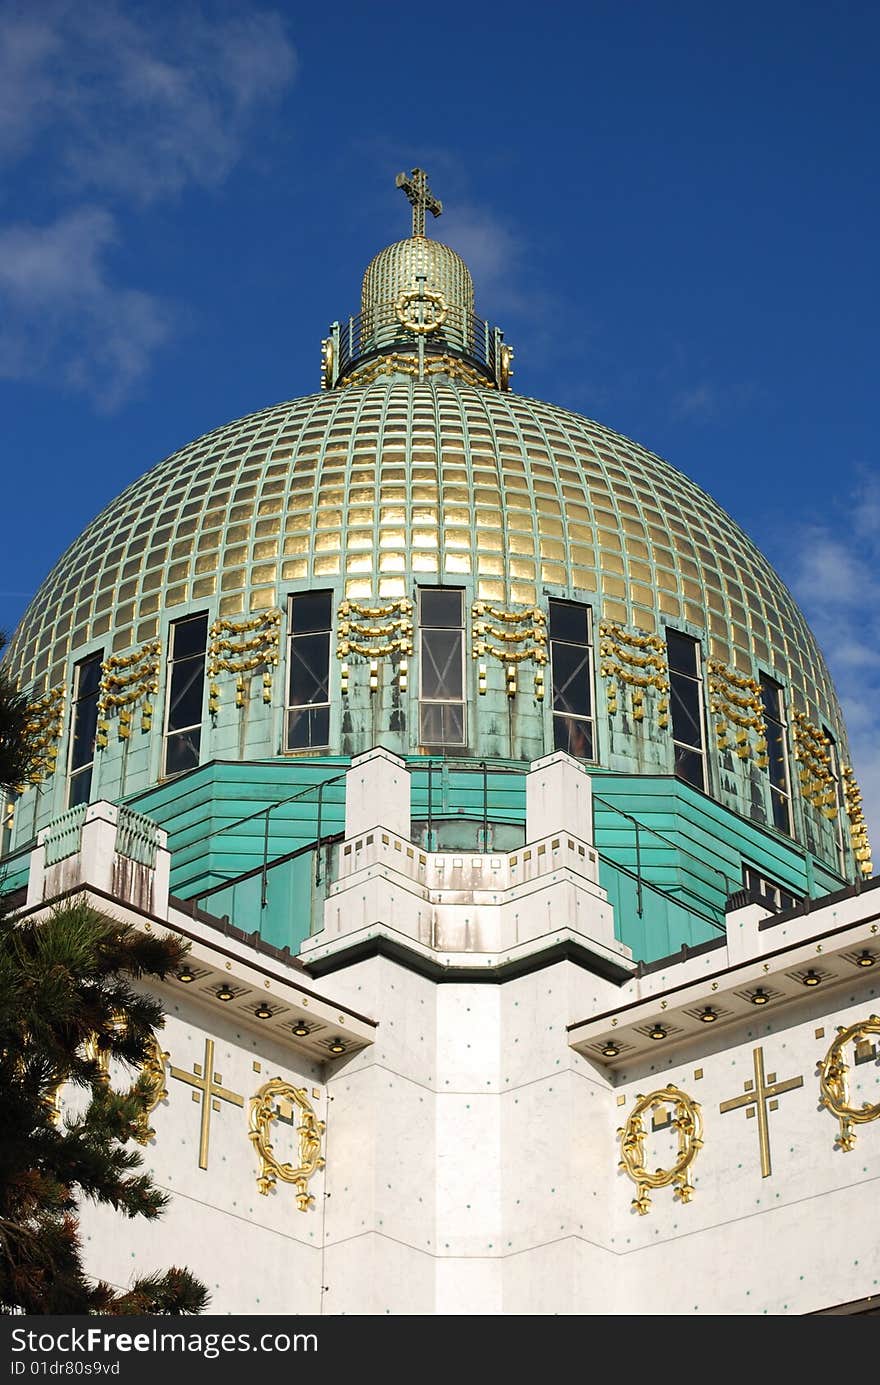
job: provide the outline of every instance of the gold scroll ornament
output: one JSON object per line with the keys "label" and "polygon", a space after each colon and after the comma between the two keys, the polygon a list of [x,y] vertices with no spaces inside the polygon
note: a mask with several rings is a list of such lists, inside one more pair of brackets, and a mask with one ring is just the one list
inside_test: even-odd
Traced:
{"label": "gold scroll ornament", "polygon": [[262,669],[262,701],[269,705],[272,699],[273,671],[280,661],[280,626],[283,613],[274,607],[253,617],[239,621],[218,618],[211,625],[208,663],[209,689],[209,712],[214,716],[219,709],[220,691],[216,678],[220,671],[237,674],[235,706],[244,707],[247,675],[252,676]]}
{"label": "gold scroll ornament", "polygon": [[[263,1084],[249,1102],[249,1135],[260,1163],[260,1171],[257,1178],[260,1194],[267,1195],[277,1181],[293,1184],[297,1190],[297,1208],[305,1213],[314,1204],[314,1197],[308,1192],[308,1184],[313,1175],[326,1165],[320,1151],[326,1123],[318,1119],[304,1088],[298,1088],[277,1076]],[[298,1165],[282,1162],[275,1155],[271,1139],[271,1124],[279,1119],[285,1106],[291,1117],[301,1112],[301,1123],[295,1128],[299,1138]]]}
{"label": "gold scroll ornament", "polygon": [[720,751],[734,749],[739,759],[745,760],[754,755],[757,766],[765,770],[768,765],[766,730],[760,693],[760,684],[752,678],[739,675],[720,661],[709,661],[709,708],[715,719],[716,744]]}
{"label": "gold scroll ornament", "polygon": [[65,687],[62,685],[48,691],[45,695],[28,704],[28,719],[26,727],[35,756],[34,768],[28,778],[29,784],[38,784],[55,772],[57,760],[57,747],[62,733],[64,720]]}
{"label": "gold scroll ornament", "polygon": [[103,661],[98,703],[98,717],[96,743],[98,749],[107,748],[109,728],[109,714],[115,711],[118,715],[118,739],[127,740],[131,734],[133,710],[138,703],[143,703],[141,710],[141,730],[147,733],[152,727],[153,705],[151,700],[158,691],[158,672],[161,647],[159,641],[150,641],[127,656],[112,655]]}
{"label": "gold scroll ornament", "polygon": [[655,634],[643,634],[625,629],[614,622],[602,621],[600,625],[600,674],[609,681],[607,692],[607,707],[609,714],[614,715],[618,712],[618,685],[630,688],[633,720],[639,722],[645,720],[645,690],[652,689],[659,695],[656,704],[657,722],[662,729],[669,725],[669,684],[665,641]]}
{"label": "gold scroll ornament", "polygon": [[[617,1131],[621,1144],[621,1157],[619,1166],[636,1185],[637,1195],[631,1206],[641,1215],[647,1214],[651,1205],[650,1190],[673,1185],[675,1197],[687,1204],[696,1190],[688,1180],[688,1172],[703,1144],[700,1104],[672,1084],[645,1095],[639,1094],[624,1126]],[[668,1169],[659,1168],[650,1174],[645,1166],[645,1141],[648,1133],[644,1123],[645,1113],[672,1106],[671,1125],[678,1131],[678,1154],[674,1165]]]}
{"label": "gold scroll ornament", "polygon": [[[483,602],[473,604],[472,657],[477,659],[488,655],[501,661],[505,666],[506,690],[509,697],[515,696],[518,690],[518,665],[530,660],[537,666],[535,678],[535,697],[541,701],[544,694],[543,666],[548,663],[546,616],[537,606],[513,611]],[[486,677],[484,666],[480,665],[479,690],[485,692]]]}
{"label": "gold scroll ornament", "polygon": [[858,1107],[851,1104],[848,1076],[850,1066],[845,1058],[848,1044],[855,1046],[856,1056],[876,1057],[876,1045],[872,1046],[868,1037],[880,1035],[880,1017],[872,1014],[869,1018],[846,1028],[837,1026],[837,1035],[819,1065],[820,1103],[838,1119],[840,1127],[837,1143],[842,1152],[851,1152],[856,1142],[855,1125],[866,1124],[880,1118],[880,1102],[873,1104],[866,1102]]}

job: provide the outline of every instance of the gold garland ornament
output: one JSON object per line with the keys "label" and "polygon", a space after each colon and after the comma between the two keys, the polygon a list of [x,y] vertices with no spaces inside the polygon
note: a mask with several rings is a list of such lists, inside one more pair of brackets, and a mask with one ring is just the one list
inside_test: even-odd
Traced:
{"label": "gold garland ornament", "polygon": [[389,352],[346,375],[341,382],[341,387],[360,386],[371,383],[382,376],[398,374],[404,374],[416,379],[429,378],[436,375],[443,375],[462,380],[469,384],[482,389],[496,389],[496,384],[480,371],[458,357],[445,353],[441,355],[432,354],[425,360],[423,370],[420,362],[411,353]]}
{"label": "gold garland ornament", "polygon": [[[719,751],[734,749],[739,759],[745,760],[753,756],[758,767],[764,769],[768,767],[767,741],[760,684],[750,677],[738,675],[721,661],[708,662],[709,682],[709,708],[715,719],[716,746]],[[733,727],[733,744],[729,738]]]}
{"label": "gold garland ornament", "polygon": [[618,685],[630,688],[632,714],[634,721],[640,722],[645,719],[645,690],[652,689],[659,694],[656,704],[657,722],[662,729],[669,725],[669,683],[665,641],[655,634],[643,634],[626,629],[612,621],[601,621],[600,626],[600,675],[609,681],[607,692],[607,707],[609,714],[614,715],[618,712]]}
{"label": "gold garland ornament", "polygon": [[850,838],[853,851],[860,873],[868,878],[874,873],[866,822],[862,806],[862,796],[851,766],[845,764],[842,768],[842,785],[845,809],[850,822]]}
{"label": "gold garland ornament", "polygon": [[[308,1099],[306,1089],[296,1087],[277,1076],[263,1084],[249,1102],[249,1136],[260,1163],[260,1170],[257,1179],[260,1194],[267,1195],[277,1181],[293,1184],[298,1189],[296,1200],[299,1211],[306,1212],[315,1203],[308,1191],[308,1182],[315,1173],[326,1165],[321,1152],[322,1138],[326,1124],[318,1119]],[[298,1165],[280,1162],[274,1153],[271,1138],[271,1125],[280,1118],[279,1103],[287,1106],[291,1116],[299,1109],[303,1122],[295,1128],[299,1138]]]}
{"label": "gold garland ornament", "polygon": [[[402,292],[394,303],[394,311],[401,325],[407,330],[420,335],[426,335],[438,330],[445,323],[450,309],[444,297],[441,293],[422,288]],[[412,312],[412,305],[424,303],[433,305],[434,311],[433,315],[422,320],[417,312]]]}
{"label": "gold garland ornament", "polygon": [[[621,1157],[619,1166],[636,1185],[637,1195],[631,1205],[641,1215],[647,1214],[651,1205],[649,1190],[674,1185],[674,1196],[687,1204],[696,1190],[688,1180],[688,1172],[703,1144],[701,1111],[699,1103],[671,1084],[644,1096],[639,1094],[624,1127],[617,1132],[621,1142]],[[674,1165],[668,1169],[659,1168],[650,1174],[645,1167],[645,1141],[647,1134],[643,1118],[645,1113],[668,1105],[674,1107],[671,1123],[678,1133],[678,1156]]]}
{"label": "gold garland ornament", "polygon": [[413,602],[407,597],[383,603],[362,604],[348,599],[340,603],[338,613],[336,656],[342,663],[340,688],[343,694],[348,695],[351,669],[348,660],[353,654],[370,661],[370,674],[369,685],[371,693],[377,692],[379,685],[378,658],[400,655],[397,667],[399,689],[402,693],[407,689],[408,658],[413,652]]}
{"label": "gold garland ornament", "polygon": [[876,1055],[876,1048],[871,1046],[868,1035],[880,1035],[880,1017],[872,1014],[868,1019],[846,1028],[837,1026],[837,1035],[819,1066],[821,1104],[839,1120],[840,1128],[837,1143],[842,1152],[851,1152],[857,1140],[852,1126],[868,1123],[880,1118],[880,1102],[872,1104],[865,1102],[859,1107],[851,1106],[848,1078],[849,1065],[845,1056],[846,1047],[851,1043],[855,1046],[857,1058],[862,1050],[869,1057]]}
{"label": "gold garland ornament", "polygon": [[512,611],[483,602],[476,602],[472,608],[472,659],[479,659],[489,655],[505,665],[505,685],[509,698],[517,694],[517,669],[519,664],[531,660],[537,667],[535,678],[535,696],[539,701],[543,696],[543,681],[542,667],[548,663],[546,616],[538,606]]}
{"label": "gold garland ornament", "polygon": [[150,641],[128,656],[110,656],[102,662],[99,692],[96,746],[99,750],[107,747],[109,732],[109,716],[113,711],[118,714],[118,739],[129,740],[132,727],[132,711],[138,703],[143,702],[141,713],[141,731],[148,732],[152,728],[153,706],[152,699],[158,691],[158,676],[161,646],[159,641]]}
{"label": "gold garland ornament", "polygon": [[829,737],[818,727],[808,720],[803,712],[795,710],[792,728],[794,757],[801,765],[799,776],[802,796],[831,821],[837,817],[839,804]]}
{"label": "gold garland ornament", "polygon": [[58,744],[63,730],[66,689],[64,685],[60,685],[39,698],[29,703],[26,727],[35,755],[34,767],[27,782],[35,786],[54,773],[57,764]]}
{"label": "gold garland ornament", "polygon": [[273,670],[280,662],[280,628],[282,613],[278,608],[273,608],[253,617],[239,621],[216,619],[210,627],[208,674],[210,680],[209,691],[209,711],[213,717],[219,709],[220,689],[215,679],[221,671],[237,675],[235,705],[240,708],[244,706],[247,682],[244,675],[262,671],[262,701],[268,705],[272,702]]}

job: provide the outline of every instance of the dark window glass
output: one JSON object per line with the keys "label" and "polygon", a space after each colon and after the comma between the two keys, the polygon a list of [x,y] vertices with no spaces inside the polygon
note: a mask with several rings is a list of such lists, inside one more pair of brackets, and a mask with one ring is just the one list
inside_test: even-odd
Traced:
{"label": "dark window glass", "polygon": [[173,623],[170,628],[170,636],[163,772],[168,777],[185,772],[199,765],[203,714],[208,617],[205,612]]}
{"label": "dark window glass", "polygon": [[465,741],[464,685],[464,640],[462,591],[453,589],[422,588],[420,592],[420,743],[427,745],[463,745]]}
{"label": "dark window glass", "polygon": [[792,820],[788,768],[787,732],[782,687],[766,674],[760,674],[761,695],[766,731],[768,765],[767,769],[770,786],[772,820],[777,829],[789,835],[792,831]]}
{"label": "dark window glass", "polygon": [[594,759],[593,695],[589,608],[581,604],[551,600],[549,604],[550,652],[551,665],[553,730],[554,748],[584,759]]}
{"label": "dark window glass", "polygon": [[68,808],[89,802],[97,730],[99,693],[103,653],[98,653],[76,665],[74,683],[74,696],[71,721],[69,767]]}
{"label": "dark window glass", "polygon": [[674,772],[676,776],[700,789],[706,788],[705,747],[703,724],[703,694],[699,645],[698,641],[667,627],[666,638],[670,688],[669,697],[674,756]]}
{"label": "dark window glass", "polygon": [[288,668],[288,706],[286,722],[286,749],[291,751],[325,747],[330,743],[330,659],[332,604],[332,592],[316,592],[293,596],[290,600],[290,628]]}
{"label": "dark window glass", "polygon": [[422,588],[420,595],[420,618],[422,627],[442,627],[458,629],[462,624],[462,598],[460,590]]}

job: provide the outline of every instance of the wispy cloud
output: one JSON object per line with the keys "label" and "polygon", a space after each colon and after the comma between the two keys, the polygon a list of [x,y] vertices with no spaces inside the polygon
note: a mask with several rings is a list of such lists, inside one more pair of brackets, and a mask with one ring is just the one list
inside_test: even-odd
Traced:
{"label": "wispy cloud", "polygon": [[789,567],[792,585],[828,661],[842,701],[856,772],[862,788],[865,808],[875,847],[880,852],[880,738],[878,734],[880,699],[880,504],[873,493],[873,481],[865,474],[855,493],[839,504],[823,520],[801,527],[792,535]]}
{"label": "wispy cloud", "polygon": [[760,389],[751,381],[732,382],[722,385],[705,379],[696,385],[673,390],[670,399],[670,413],[673,420],[679,422],[706,422],[714,420],[722,414],[751,407],[760,397]]}
{"label": "wispy cloud", "polygon": [[112,249],[124,236],[129,211],[183,193],[188,187],[217,188],[243,156],[259,107],[279,97],[294,75],[297,60],[280,13],[226,4],[209,16],[196,7],[160,7],[114,0],[45,0],[38,6],[0,0],[0,167],[35,170],[59,209],[39,226],[18,222],[0,227],[0,308],[0,374],[14,378],[49,376],[92,396],[103,408],[115,408],[147,370],[153,353],[169,337],[173,316],[165,304],[136,287],[115,282],[111,270]]}
{"label": "wispy cloud", "polygon": [[80,208],[48,226],[16,225],[0,229],[0,377],[15,379],[36,379],[48,373],[60,377],[67,386],[90,394],[103,410],[116,407],[147,369],[154,350],[167,338],[172,320],[170,311],[152,296],[112,283],[106,257],[116,238],[115,222],[108,212],[97,208]]}

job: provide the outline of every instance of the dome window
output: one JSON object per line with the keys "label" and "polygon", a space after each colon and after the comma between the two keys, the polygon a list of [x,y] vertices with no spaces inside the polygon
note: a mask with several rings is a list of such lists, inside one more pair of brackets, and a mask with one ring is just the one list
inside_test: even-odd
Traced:
{"label": "dome window", "polygon": [[674,755],[674,772],[676,776],[702,790],[706,791],[705,745],[701,653],[699,641],[668,627],[666,633],[670,691],[670,708]]}
{"label": "dome window", "polygon": [[564,751],[577,758],[595,760],[593,681],[591,627],[591,611],[587,605],[551,599],[549,603],[550,644],[554,749]]}
{"label": "dome window", "polygon": [[763,672],[760,676],[761,698],[766,729],[768,765],[767,769],[770,786],[772,819],[774,826],[782,832],[792,836],[792,817],[788,770],[788,736],[785,715],[784,696],[782,686]]}
{"label": "dome window", "polygon": [[208,615],[203,613],[176,621],[170,626],[168,684],[163,755],[163,776],[168,777],[183,773],[198,766],[200,757],[204,694]]}
{"label": "dome window", "polygon": [[327,747],[330,742],[330,656],[332,605],[332,592],[324,591],[291,595],[289,610],[288,698],[285,746],[286,751],[300,751]]}
{"label": "dome window", "polygon": [[70,742],[68,808],[89,802],[98,722],[98,706],[103,652],[99,652],[75,665]]}
{"label": "dome window", "polygon": [[462,746],[465,742],[463,592],[459,589],[437,588],[421,588],[419,605],[420,627],[420,744],[427,746]]}

